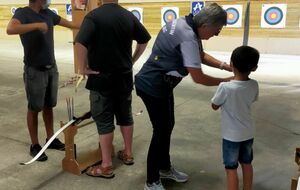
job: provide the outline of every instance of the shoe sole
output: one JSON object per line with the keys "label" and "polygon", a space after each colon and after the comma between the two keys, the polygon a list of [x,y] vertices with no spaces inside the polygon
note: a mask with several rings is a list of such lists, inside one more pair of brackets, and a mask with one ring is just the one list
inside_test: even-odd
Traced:
{"label": "shoe sole", "polygon": [[[134,164],[134,162],[125,162],[123,161],[124,164],[129,166]],[[122,161],[122,160],[121,159],[121,161]]]}
{"label": "shoe sole", "polygon": [[[46,154],[45,156],[41,155],[36,161],[38,161],[43,162],[48,160],[48,156]],[[31,156],[34,158],[36,156],[30,153],[30,157]]]}
{"label": "shoe sole", "polygon": [[[149,190],[149,188],[144,186],[144,190]],[[164,187],[163,189],[165,190]]]}
{"label": "shoe sole", "polygon": [[87,173],[85,174],[91,177],[96,177],[101,178],[110,179],[115,177],[115,174],[109,175],[98,175],[100,176],[92,175]]}
{"label": "shoe sole", "polygon": [[123,164],[124,164],[129,166],[134,164],[133,158],[132,161],[124,161],[120,153],[122,151],[118,151],[117,157],[119,157],[117,158],[123,162]]}
{"label": "shoe sole", "polygon": [[169,177],[160,176],[161,180],[162,179],[172,180],[179,183],[184,183],[188,181],[188,179],[184,180],[179,180],[175,178]]}
{"label": "shoe sole", "polygon": [[65,148],[60,148],[60,149],[48,147],[47,149],[59,150],[60,151],[65,151]]}

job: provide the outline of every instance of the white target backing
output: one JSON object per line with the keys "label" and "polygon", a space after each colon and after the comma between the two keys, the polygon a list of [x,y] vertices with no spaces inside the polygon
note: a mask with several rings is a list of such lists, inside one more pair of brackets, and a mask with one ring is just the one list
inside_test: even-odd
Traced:
{"label": "white target backing", "polygon": [[227,12],[227,23],[226,27],[241,27],[242,25],[242,14],[243,6],[241,5],[223,5],[223,9]]}
{"label": "white target backing", "polygon": [[177,7],[162,7],[161,12],[161,24],[163,27],[166,23],[171,22],[179,17],[179,8]]}
{"label": "white target backing", "polygon": [[261,22],[261,27],[264,28],[285,28],[286,22],[286,18],[287,4],[264,4],[262,5]]}
{"label": "white target backing", "polygon": [[143,8],[135,7],[130,7],[127,9],[131,12],[132,12],[133,15],[142,23],[143,23]]}

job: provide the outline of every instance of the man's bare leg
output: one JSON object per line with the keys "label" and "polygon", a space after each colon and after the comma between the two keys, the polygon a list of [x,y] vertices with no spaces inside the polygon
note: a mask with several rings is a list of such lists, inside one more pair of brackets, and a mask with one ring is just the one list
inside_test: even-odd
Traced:
{"label": "man's bare leg", "polygon": [[39,144],[38,135],[38,112],[33,111],[29,110],[27,112],[27,125],[31,140],[31,142],[34,146],[34,144]]}
{"label": "man's bare leg", "polygon": [[124,145],[124,153],[129,156],[132,156],[132,149],[133,133],[133,126],[120,126],[120,129],[123,137]]}
{"label": "man's bare leg", "polygon": [[105,167],[112,166],[112,148],[113,136],[114,136],[112,131],[111,133],[100,135],[99,136],[101,149],[102,155],[102,167]]}
{"label": "man's bare leg", "polygon": [[54,132],[53,125],[53,108],[50,108],[47,107],[43,108],[43,118],[45,125],[47,137],[47,139],[49,139],[53,136]]}

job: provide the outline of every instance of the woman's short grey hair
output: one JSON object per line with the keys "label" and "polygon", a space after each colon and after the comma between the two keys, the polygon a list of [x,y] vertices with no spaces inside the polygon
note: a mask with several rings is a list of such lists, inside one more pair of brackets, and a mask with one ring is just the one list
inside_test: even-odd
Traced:
{"label": "woman's short grey hair", "polygon": [[197,14],[193,17],[194,22],[195,22],[197,27],[201,27],[204,23],[205,24],[212,26],[225,26],[227,23],[227,12],[220,6],[216,3],[213,3],[206,6]]}

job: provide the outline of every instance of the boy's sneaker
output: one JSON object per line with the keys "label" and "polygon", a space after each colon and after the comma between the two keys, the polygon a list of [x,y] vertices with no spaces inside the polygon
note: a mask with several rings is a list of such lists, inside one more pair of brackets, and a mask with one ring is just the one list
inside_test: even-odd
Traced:
{"label": "boy's sneaker", "polygon": [[[33,158],[34,157],[39,153],[42,148],[39,144],[33,144],[35,145],[31,145],[30,148],[30,154]],[[44,153],[36,160],[39,161],[46,161],[48,158],[46,154]]]}
{"label": "boy's sneaker", "polygon": [[161,183],[161,181],[159,180],[155,182],[154,182],[150,184],[149,185],[146,181],[144,188],[144,190],[165,190],[165,189]]}
{"label": "boy's sneaker", "polygon": [[172,165],[169,171],[160,170],[160,178],[163,179],[169,179],[174,180],[174,181],[183,183],[187,181],[188,181],[188,175],[175,169]]}
{"label": "boy's sneaker", "polygon": [[[51,144],[46,148],[49,149],[54,149],[64,151],[65,149],[65,144],[64,144],[57,138],[55,138]],[[46,144],[48,140],[49,139],[46,139]]]}

